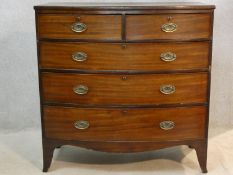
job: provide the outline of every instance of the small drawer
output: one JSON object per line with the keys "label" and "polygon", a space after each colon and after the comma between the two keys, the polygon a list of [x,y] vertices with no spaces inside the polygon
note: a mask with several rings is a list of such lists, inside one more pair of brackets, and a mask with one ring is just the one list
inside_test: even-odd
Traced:
{"label": "small drawer", "polygon": [[78,43],[40,42],[40,67],[43,68],[69,69],[90,70],[126,70],[149,71],[177,70],[198,69],[208,68],[209,46],[209,42],[196,42],[174,43],[130,43],[126,44],[110,43]]}
{"label": "small drawer", "polygon": [[201,106],[197,107],[159,108],[143,108],[137,109],[101,108],[74,108],[52,107],[46,106],[44,109],[44,113],[43,117],[44,121],[45,136],[48,138],[57,139],[72,140],[105,141],[167,141],[195,139],[203,139],[205,136],[205,131],[207,108]]}
{"label": "small drawer", "polygon": [[53,14],[40,14],[38,17],[38,32],[39,38],[43,38],[66,39],[92,39],[121,40],[121,15],[75,15],[67,14],[69,15]]}
{"label": "small drawer", "polygon": [[206,73],[169,74],[150,74],[128,75],[115,75],[111,74],[107,75],[101,74],[81,74],[59,73],[42,73],[43,95],[44,102],[74,103],[78,104],[101,105],[141,105],[164,104],[194,103],[202,103],[207,102],[207,90],[208,74]]}
{"label": "small drawer", "polygon": [[179,40],[198,39],[207,39],[211,37],[211,18],[210,14],[162,14],[158,15],[128,15],[126,18],[126,32],[127,40],[141,40],[162,39],[175,39]]}

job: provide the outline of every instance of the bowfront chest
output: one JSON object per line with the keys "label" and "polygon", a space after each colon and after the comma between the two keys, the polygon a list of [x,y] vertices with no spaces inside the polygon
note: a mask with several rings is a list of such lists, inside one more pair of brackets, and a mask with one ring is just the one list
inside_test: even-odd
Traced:
{"label": "bowfront chest", "polygon": [[93,4],[62,3],[35,6],[36,14],[39,78],[41,103],[41,112],[44,166],[43,171],[47,171],[50,166],[54,149],[63,145],[74,145],[90,149],[109,152],[139,152],[153,150],[180,145],[186,145],[196,150],[197,155],[202,172],[207,172],[206,166],[209,110],[210,82],[213,21],[213,13],[215,6],[196,3],[167,3]]}

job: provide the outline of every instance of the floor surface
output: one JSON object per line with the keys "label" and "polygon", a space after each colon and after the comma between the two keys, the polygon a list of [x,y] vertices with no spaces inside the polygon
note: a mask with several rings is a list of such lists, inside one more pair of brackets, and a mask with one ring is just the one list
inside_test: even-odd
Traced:
{"label": "floor surface", "polygon": [[[195,175],[202,174],[199,167],[195,151],[185,146],[174,147],[161,150],[142,153],[124,154],[112,154],[93,151],[70,146],[65,146],[59,149],[56,149],[51,167],[47,174],[56,175],[108,175],[153,175]],[[42,165],[41,130],[28,130],[15,133],[4,133],[0,134],[0,175],[37,175],[46,174],[41,172]],[[209,136],[208,162],[208,166],[209,175],[233,175],[233,128],[211,128]]]}

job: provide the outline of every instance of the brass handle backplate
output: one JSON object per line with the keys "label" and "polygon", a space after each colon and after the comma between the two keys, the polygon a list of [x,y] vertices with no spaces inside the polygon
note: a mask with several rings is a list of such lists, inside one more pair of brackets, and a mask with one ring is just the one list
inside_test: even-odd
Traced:
{"label": "brass handle backplate", "polygon": [[72,56],[73,60],[80,62],[82,62],[86,60],[87,60],[87,54],[83,52],[75,52]]}
{"label": "brass handle backplate", "polygon": [[164,52],[166,53],[162,53],[160,56],[161,60],[165,61],[166,62],[170,62],[176,60],[176,54],[171,52]]}
{"label": "brass handle backplate", "polygon": [[79,86],[75,86],[73,89],[73,90],[76,94],[83,95],[87,94],[88,92],[88,87],[84,85],[77,85]]}
{"label": "brass handle backplate", "polygon": [[74,23],[71,27],[72,31],[77,32],[75,33],[80,33],[86,31],[87,29],[87,25],[83,23],[79,22]]}
{"label": "brass handle backplate", "polygon": [[167,95],[173,94],[176,90],[175,86],[173,85],[164,85],[160,86],[160,92]]}
{"label": "brass handle backplate", "polygon": [[80,129],[81,130],[89,128],[90,125],[88,121],[82,120],[78,120],[80,121],[76,121],[74,124],[74,126],[76,129]]}
{"label": "brass handle backplate", "polygon": [[175,127],[175,123],[172,121],[163,121],[161,122],[160,123],[160,128],[164,130],[170,130],[174,128]]}
{"label": "brass handle backplate", "polygon": [[161,26],[162,31],[167,32],[175,32],[177,29],[177,24],[173,23],[166,23]]}

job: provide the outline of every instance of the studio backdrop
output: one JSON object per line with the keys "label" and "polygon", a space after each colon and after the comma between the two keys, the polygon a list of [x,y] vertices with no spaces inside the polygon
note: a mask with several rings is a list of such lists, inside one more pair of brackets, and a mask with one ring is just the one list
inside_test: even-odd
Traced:
{"label": "studio backdrop", "polygon": [[[0,129],[6,131],[16,131],[31,128],[40,128],[40,120],[39,97],[37,64],[36,41],[34,10],[32,6],[39,4],[50,2],[54,2],[65,1],[63,0],[25,0],[21,1],[15,0],[1,0],[0,9]],[[233,33],[232,35],[233,23],[232,21],[233,17],[233,1],[227,0],[202,0],[202,2],[211,3],[216,5],[215,18],[213,54],[213,59],[211,93],[210,120],[210,127],[213,127],[217,125],[226,126],[233,126],[233,38]],[[123,0],[119,1],[115,0],[102,1],[92,0],[91,2],[126,2]],[[82,2],[82,0],[73,0],[73,2]],[[136,0],[128,0],[128,2],[137,2]],[[187,2],[195,2],[194,0]],[[139,2],[143,2],[142,0],[138,1]]]}

